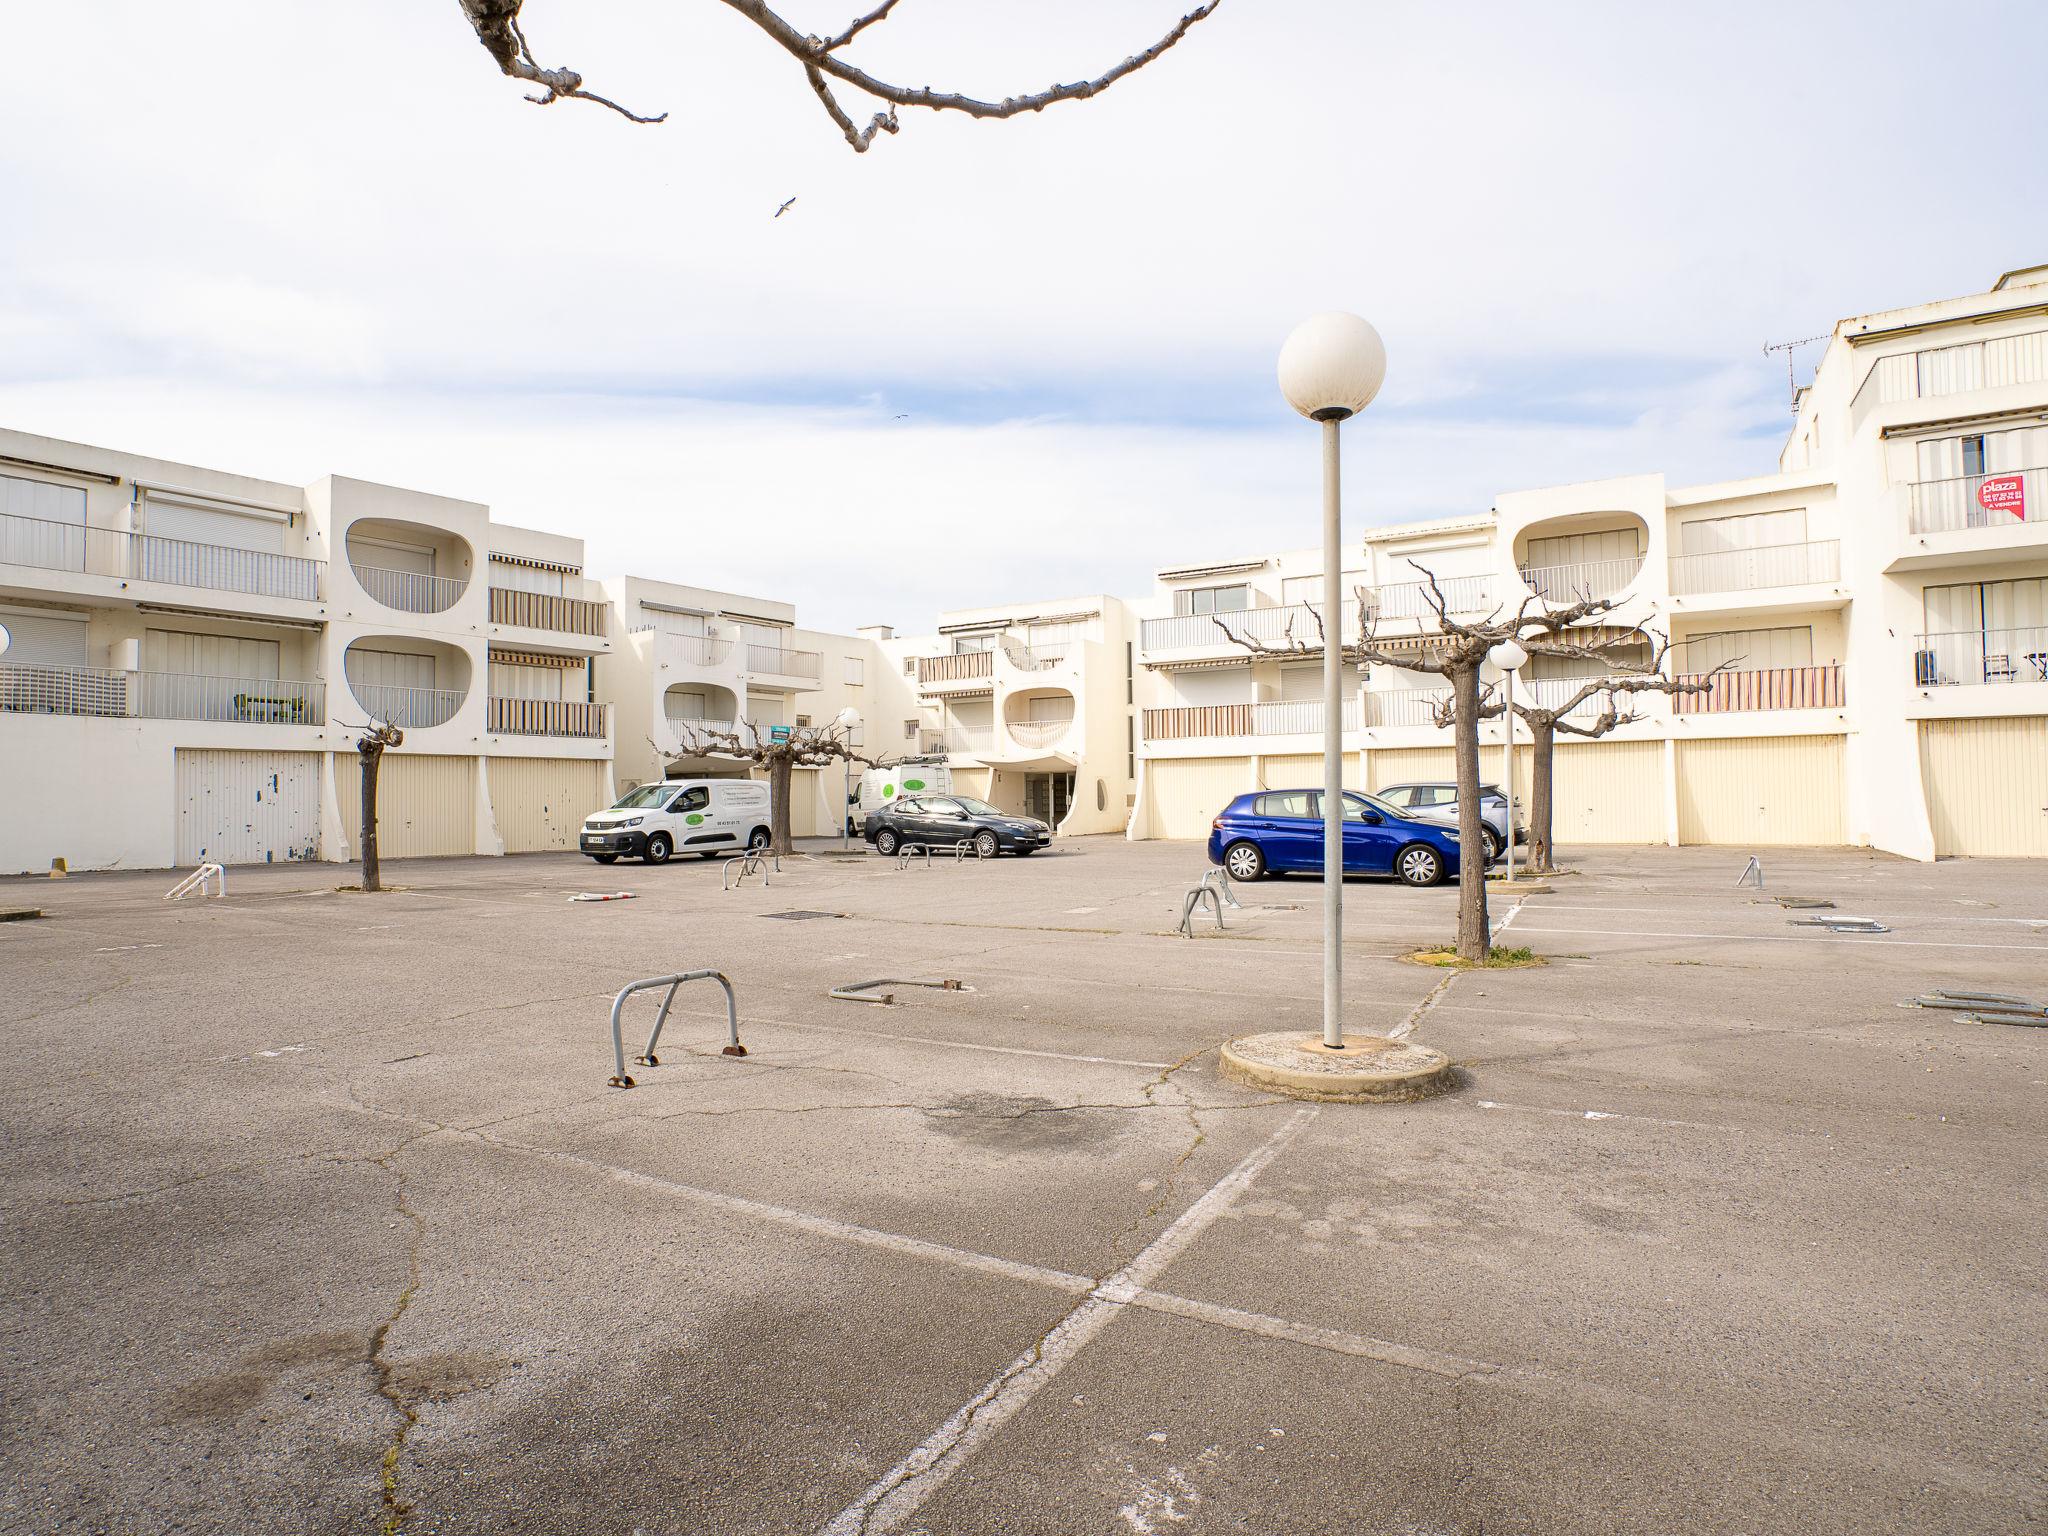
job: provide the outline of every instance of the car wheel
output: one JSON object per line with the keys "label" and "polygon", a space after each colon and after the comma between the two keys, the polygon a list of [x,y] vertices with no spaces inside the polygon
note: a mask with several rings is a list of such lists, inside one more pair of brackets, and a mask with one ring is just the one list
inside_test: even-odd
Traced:
{"label": "car wheel", "polygon": [[886,857],[895,855],[898,851],[900,844],[899,836],[891,829],[883,828],[875,835],[874,846],[878,853]]}
{"label": "car wheel", "polygon": [[1248,841],[1240,841],[1231,844],[1225,851],[1223,857],[1223,867],[1232,879],[1247,882],[1259,880],[1266,874],[1266,861],[1258,846]]}
{"label": "car wheel", "polygon": [[1444,866],[1441,856],[1433,849],[1423,844],[1411,844],[1400,851],[1395,860],[1396,873],[1403,883],[1416,887],[1432,886],[1442,878]]}
{"label": "car wheel", "polygon": [[769,829],[765,827],[756,827],[750,834],[747,845],[749,851],[758,853],[767,849],[772,841],[772,835]]}
{"label": "car wheel", "polygon": [[610,865],[615,863],[619,856],[615,854],[596,854],[591,856],[593,860],[601,865]]}
{"label": "car wheel", "polygon": [[671,856],[672,846],[670,838],[665,833],[656,833],[648,839],[645,857],[648,863],[657,865],[666,863]]}
{"label": "car wheel", "polygon": [[1489,827],[1482,826],[1482,837],[1486,859],[1489,864],[1495,862],[1501,857],[1503,849],[1503,840]]}
{"label": "car wheel", "polygon": [[988,859],[996,857],[999,851],[999,843],[995,834],[988,830],[982,830],[973,837],[973,847],[978,858]]}

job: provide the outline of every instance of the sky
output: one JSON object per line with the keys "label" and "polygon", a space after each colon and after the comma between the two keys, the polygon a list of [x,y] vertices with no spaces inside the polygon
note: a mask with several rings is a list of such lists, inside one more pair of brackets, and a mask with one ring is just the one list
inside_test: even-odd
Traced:
{"label": "sky", "polygon": [[[929,630],[941,609],[1150,588],[1158,567],[1316,542],[1315,433],[1278,398],[1273,358],[1295,322],[1334,307],[1371,318],[1390,353],[1384,393],[1346,432],[1346,528],[1486,510],[1498,492],[1653,471],[1680,485],[1770,472],[1789,419],[1784,359],[1762,345],[1825,333],[1844,316],[1981,290],[2003,270],[2048,260],[2040,75],[2048,10],[2034,1],[1663,4],[1229,0],[1166,56],[1099,97],[1004,123],[914,112],[864,156],[841,140],[790,59],[718,0],[526,0],[525,30],[540,58],[666,124],[641,128],[587,103],[529,106],[473,38],[454,0],[0,3],[0,354],[0,425],[299,484],[333,472],[488,502],[497,520],[581,535],[592,574],[639,574],[794,602],[806,627]],[[999,97],[1099,72],[1171,26],[1177,0],[908,0],[846,54],[879,75]],[[784,12],[806,32],[835,32],[861,7],[792,0]]]}

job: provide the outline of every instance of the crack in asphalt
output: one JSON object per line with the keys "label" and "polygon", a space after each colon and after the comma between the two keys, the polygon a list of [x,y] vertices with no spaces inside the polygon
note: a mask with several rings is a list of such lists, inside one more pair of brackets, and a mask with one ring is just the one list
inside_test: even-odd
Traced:
{"label": "crack in asphalt", "polygon": [[395,1372],[384,1351],[390,1333],[402,1320],[418,1292],[423,1279],[421,1249],[425,1234],[425,1221],[407,1202],[405,1175],[397,1160],[402,1153],[424,1137],[416,1137],[371,1161],[391,1174],[394,1180],[394,1207],[398,1215],[411,1224],[412,1234],[407,1246],[407,1281],[390,1312],[371,1332],[367,1357],[378,1395],[389,1403],[400,1419],[381,1459],[379,1483],[384,1513],[379,1536],[398,1536],[412,1510],[400,1487],[400,1461],[408,1436],[418,1422],[418,1410],[398,1387]]}

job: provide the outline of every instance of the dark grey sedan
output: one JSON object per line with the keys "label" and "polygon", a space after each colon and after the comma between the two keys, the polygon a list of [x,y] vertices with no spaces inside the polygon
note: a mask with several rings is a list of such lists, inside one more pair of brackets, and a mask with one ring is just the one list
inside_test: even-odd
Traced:
{"label": "dark grey sedan", "polygon": [[1004,851],[1026,856],[1049,844],[1052,834],[1046,822],[1008,813],[976,798],[956,795],[921,795],[901,798],[867,815],[862,835],[881,855],[893,855],[906,846],[938,847],[970,842],[980,857],[993,857]]}

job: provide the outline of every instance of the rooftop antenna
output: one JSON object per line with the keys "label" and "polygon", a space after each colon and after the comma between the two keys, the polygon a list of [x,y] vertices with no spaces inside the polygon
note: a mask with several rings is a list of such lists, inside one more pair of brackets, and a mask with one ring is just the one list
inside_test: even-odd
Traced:
{"label": "rooftop antenna", "polygon": [[1765,345],[1763,349],[1766,356],[1774,352],[1785,351],[1787,358],[1787,373],[1790,408],[1796,415],[1798,408],[1798,389],[1794,367],[1793,351],[1802,346],[1831,339],[1831,333],[1796,340]]}

